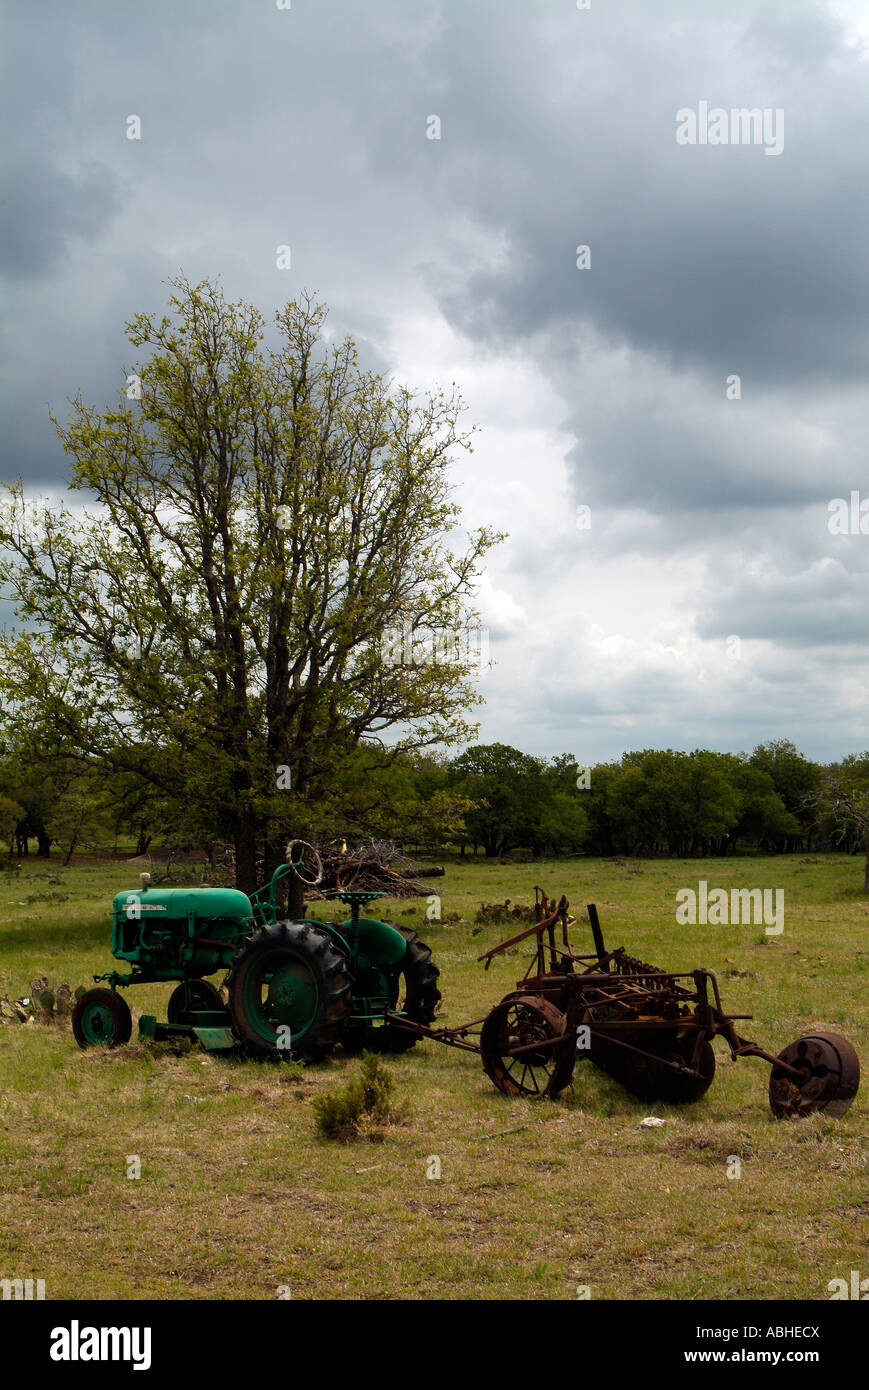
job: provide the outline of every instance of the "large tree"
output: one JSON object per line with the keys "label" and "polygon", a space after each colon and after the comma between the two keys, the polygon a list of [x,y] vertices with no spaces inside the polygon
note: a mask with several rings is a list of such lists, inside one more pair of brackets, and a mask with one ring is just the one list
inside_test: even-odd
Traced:
{"label": "large tree", "polygon": [[[190,807],[235,844],[238,883],[250,890],[260,847],[273,863],[283,836],[318,830],[317,803],[347,753],[370,742],[406,749],[467,741],[466,711],[478,698],[470,681],[475,652],[449,637],[477,618],[468,607],[482,555],[499,538],[483,528],[451,549],[459,518],[448,475],[455,448],[471,448],[457,421],[462,404],[454,387],[421,396],[360,367],[353,340],[330,343],[323,331],[325,308],[307,296],[277,312],[273,343],[258,308],[226,300],[218,283],[174,279],[166,315],[138,314],[128,326],[128,340],[148,355],[126,372],[121,405],[101,411],[74,399],[70,421],[54,423],[72,462],[71,487],[85,493],[85,506],[37,504],[14,482],[0,518],[1,574],[22,623],[0,643],[0,679],[9,720],[36,735],[59,739],[72,755],[142,780]],[[438,660],[409,660],[417,645],[391,639],[422,626],[437,635]]]}

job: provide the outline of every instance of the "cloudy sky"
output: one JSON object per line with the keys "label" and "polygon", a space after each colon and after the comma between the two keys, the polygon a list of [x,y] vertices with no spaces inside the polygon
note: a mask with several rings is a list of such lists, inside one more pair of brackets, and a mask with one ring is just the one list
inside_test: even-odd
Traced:
{"label": "cloudy sky", "polygon": [[[510,536],[490,557],[479,600],[496,666],[482,676],[481,738],[590,762],[640,747],[745,749],[782,735],[819,759],[869,746],[869,534],[831,534],[831,500],[869,497],[869,4],[812,0],[589,0],[400,0],[112,0],[7,0],[2,6],[0,269],[2,280],[0,477],[23,475],[34,494],[62,489],[68,468],[47,415],[78,391],[91,403],[117,402],[133,354],[122,328],[135,311],[163,309],[170,275],[221,276],[227,296],[255,301],[267,314],[306,288],[330,304],[332,329],[358,337],[368,362],[421,389],[456,380],[478,433],[474,455],[458,455],[454,478],[468,527],[489,522]],[[766,113],[766,125],[732,119],[740,108]],[[291,268],[278,269],[277,246],[291,246]],[[128,139],[131,115],[140,117],[141,139]]]}

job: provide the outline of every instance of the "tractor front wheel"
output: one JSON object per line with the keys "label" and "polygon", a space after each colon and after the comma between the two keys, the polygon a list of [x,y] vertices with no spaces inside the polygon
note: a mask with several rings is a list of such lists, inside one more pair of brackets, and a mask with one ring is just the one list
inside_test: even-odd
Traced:
{"label": "tractor front wheel", "polygon": [[324,1056],[344,1034],[351,1010],[352,983],[345,958],[328,933],[305,921],[275,923],[261,929],[243,947],[233,963],[227,985],[233,1031],[250,1055],[280,1060],[295,1059],[315,1062]]}
{"label": "tractor front wheel", "polygon": [[84,993],[74,1007],[71,1020],[74,1037],[80,1047],[101,1046],[112,1048],[126,1044],[130,1040],[132,1029],[132,1016],[126,1001],[114,990],[94,988]]}

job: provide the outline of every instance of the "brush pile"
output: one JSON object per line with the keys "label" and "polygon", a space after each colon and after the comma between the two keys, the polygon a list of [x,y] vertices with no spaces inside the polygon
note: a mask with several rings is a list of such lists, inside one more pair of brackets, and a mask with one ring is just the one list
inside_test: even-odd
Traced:
{"label": "brush pile", "polygon": [[427,897],[429,890],[421,880],[444,875],[444,867],[417,868],[400,847],[391,841],[367,841],[354,850],[336,848],[335,843],[317,846],[323,865],[323,880],[306,891],[306,900],[322,900],[328,891],[380,891],[393,898]]}

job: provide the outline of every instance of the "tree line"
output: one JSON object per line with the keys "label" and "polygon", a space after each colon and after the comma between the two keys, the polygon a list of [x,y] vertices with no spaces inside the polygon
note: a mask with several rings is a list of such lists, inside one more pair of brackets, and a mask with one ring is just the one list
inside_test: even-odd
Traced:
{"label": "tree line", "polygon": [[[571,854],[679,857],[833,849],[866,851],[869,831],[869,751],[826,765],[808,759],[787,739],[757,745],[751,754],[650,749],[627,752],[617,760],[582,767],[571,754],[538,758],[501,743],[474,745],[457,756],[427,752],[395,752],[361,744],[338,763],[316,807],[307,807],[308,832],[323,840],[391,839],[408,850],[503,857],[517,850],[537,856]],[[79,850],[107,852],[122,846],[142,855],[155,846],[213,853],[224,829],[218,816],[209,818],[196,800],[168,795],[135,774],[61,755],[25,755],[7,750],[0,758],[0,834],[12,855],[61,853],[67,861]],[[275,767],[272,787],[259,790],[271,807],[274,823],[295,823],[292,765]]]}

